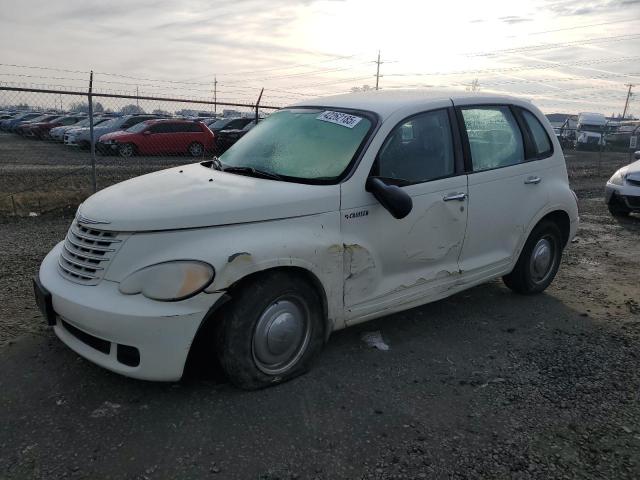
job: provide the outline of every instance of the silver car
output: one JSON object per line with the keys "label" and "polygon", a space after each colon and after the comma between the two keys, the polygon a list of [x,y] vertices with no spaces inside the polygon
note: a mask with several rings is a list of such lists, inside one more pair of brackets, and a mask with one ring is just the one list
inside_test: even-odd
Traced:
{"label": "silver car", "polygon": [[[94,126],[94,133],[93,138],[96,143],[102,135],[117,131],[124,130],[143,121],[162,117],[155,115],[145,115],[137,114],[135,115],[128,115],[111,118],[97,126]],[[84,128],[75,129],[68,131],[64,134],[64,141],[65,145],[87,147],[91,144],[91,137],[89,127],[82,127]]]}

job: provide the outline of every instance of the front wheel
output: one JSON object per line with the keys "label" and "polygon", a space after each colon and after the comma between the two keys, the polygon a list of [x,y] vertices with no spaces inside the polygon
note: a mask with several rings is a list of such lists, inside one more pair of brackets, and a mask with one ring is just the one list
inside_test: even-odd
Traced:
{"label": "front wheel", "polygon": [[548,220],[543,220],[534,228],[526,242],[514,269],[511,273],[503,277],[504,283],[513,291],[523,294],[532,294],[542,292],[551,284],[558,270],[563,250],[562,234],[556,223]]}
{"label": "front wheel", "polygon": [[615,217],[624,217],[628,216],[631,212],[621,200],[614,194],[607,205],[609,212]]}
{"label": "front wheel", "polygon": [[249,390],[261,388],[288,380],[305,372],[313,359],[321,350],[324,340],[324,325],[321,300],[316,290],[302,278],[282,272],[272,272],[247,281],[233,296],[233,300],[221,311],[216,337],[217,346],[216,350],[221,365],[230,381],[238,387]]}
{"label": "front wheel", "polygon": [[121,157],[128,158],[134,155],[134,145],[130,143],[123,143],[118,146],[118,153]]}

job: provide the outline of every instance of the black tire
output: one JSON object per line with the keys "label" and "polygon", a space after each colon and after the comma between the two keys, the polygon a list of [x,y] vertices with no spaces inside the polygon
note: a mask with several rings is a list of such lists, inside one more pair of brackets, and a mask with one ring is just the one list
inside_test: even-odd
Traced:
{"label": "black tire", "polygon": [[194,142],[189,145],[188,150],[188,154],[192,156],[193,157],[199,157],[203,156],[205,152],[205,148],[204,147],[201,143],[197,142]]}
{"label": "black tire", "polygon": [[[558,270],[564,246],[562,234],[557,224],[549,220],[542,220],[532,231],[521,252],[515,267],[512,272],[504,276],[503,280],[507,287],[520,294],[533,294],[542,292],[551,284]],[[548,266],[536,272],[535,252],[537,258],[544,258],[545,241],[552,250]]]}
{"label": "black tire", "polygon": [[125,158],[129,158],[135,154],[135,145],[131,143],[123,143],[118,146],[118,153],[121,157]]}
{"label": "black tire", "polygon": [[[242,284],[232,295],[232,300],[224,306],[216,321],[216,351],[220,365],[231,382],[237,387],[248,390],[259,389],[289,380],[307,371],[312,361],[321,350],[324,342],[324,324],[321,300],[316,290],[298,275],[277,271],[255,277]],[[280,364],[282,371],[276,371],[277,365],[268,371],[260,359],[256,344],[267,345],[266,336],[262,343],[257,339],[256,334],[270,310],[291,303],[299,306],[302,312],[306,315],[305,328],[299,342],[293,342],[291,346],[295,348],[288,361]],[[274,324],[273,319],[266,332],[271,332]],[[292,330],[287,329],[289,336]]]}
{"label": "black tire", "polygon": [[618,197],[614,193],[611,197],[607,205],[608,209],[612,216],[617,217],[624,217],[628,216],[631,212]]}

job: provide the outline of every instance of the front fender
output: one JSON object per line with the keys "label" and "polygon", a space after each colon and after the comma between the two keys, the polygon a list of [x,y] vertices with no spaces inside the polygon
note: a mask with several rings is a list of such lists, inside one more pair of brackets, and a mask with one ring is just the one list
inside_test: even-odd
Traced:
{"label": "front fender", "polygon": [[321,285],[327,300],[327,312],[336,329],[342,326],[343,251],[340,233],[340,220],[338,211],[321,214],[280,220],[204,228],[168,231],[135,233],[127,239],[105,273],[105,279],[119,282],[138,269],[160,262],[182,259],[192,259],[204,261],[212,265],[216,272],[214,282],[207,288],[207,292],[226,290],[232,285],[249,275],[276,267],[295,267],[304,269],[313,275]]}

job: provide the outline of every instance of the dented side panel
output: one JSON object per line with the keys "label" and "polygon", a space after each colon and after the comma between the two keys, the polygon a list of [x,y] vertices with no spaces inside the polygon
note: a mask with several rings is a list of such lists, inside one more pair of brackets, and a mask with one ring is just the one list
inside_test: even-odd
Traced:
{"label": "dented side panel", "polygon": [[344,242],[344,300],[347,323],[356,323],[359,318],[381,310],[414,301],[419,298],[425,303],[431,300],[430,295],[449,288],[459,279],[458,259],[462,246],[466,227],[467,200],[446,202],[442,198],[449,193],[467,191],[466,175],[404,187],[413,198],[413,209],[405,219],[395,219],[377,201],[355,208],[346,208],[342,211],[341,219]]}

